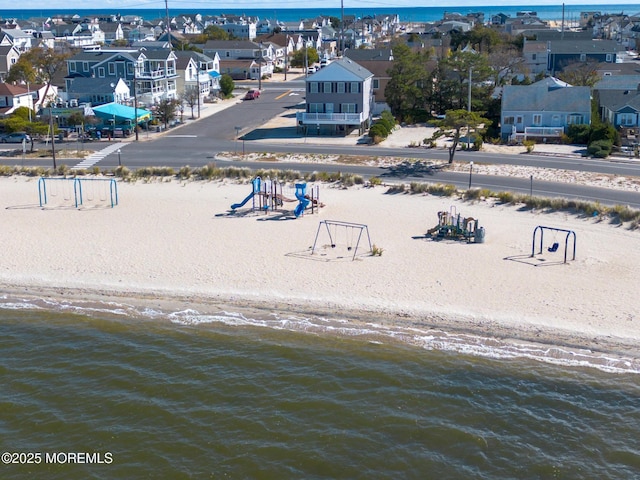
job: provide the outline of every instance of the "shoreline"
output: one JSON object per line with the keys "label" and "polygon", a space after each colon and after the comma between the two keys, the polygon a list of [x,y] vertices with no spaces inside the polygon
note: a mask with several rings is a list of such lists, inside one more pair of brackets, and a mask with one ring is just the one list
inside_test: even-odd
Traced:
{"label": "shoreline", "polygon": [[[46,298],[57,301],[108,303],[115,300],[173,312],[193,309],[206,316],[227,307],[267,316],[274,313],[341,319],[365,328],[373,317],[377,329],[436,330],[481,336],[499,341],[531,342],[541,345],[594,351],[637,359],[640,342],[640,306],[635,299],[640,288],[636,267],[640,265],[639,232],[561,213],[519,212],[517,208],[482,202],[473,203],[424,195],[387,195],[382,188],[344,190],[321,184],[320,200],[327,205],[318,213],[295,218],[289,211],[262,213],[240,211],[231,216],[229,206],[245,197],[252,186],[225,182],[167,182],[120,184],[120,204],[113,208],[92,204],[80,209],[53,205],[38,207],[36,181],[26,178],[0,179],[4,193],[0,218],[6,227],[0,234],[5,253],[0,261],[0,292],[12,298]],[[488,231],[485,244],[426,239],[423,234],[438,222],[437,212],[451,209],[473,217]],[[359,253],[353,262],[348,247],[356,235],[338,231],[335,250],[321,237],[317,253],[310,252],[322,220],[337,220],[367,225],[372,242],[384,250],[380,258]],[[532,229],[540,223],[577,231],[577,261],[561,264],[562,253],[530,257]]]}
{"label": "shoreline", "polygon": [[[502,358],[527,358],[548,363],[591,367],[614,372],[640,373],[640,358],[637,339],[594,337],[577,332],[550,327],[514,328],[491,319],[475,319],[458,316],[425,312],[417,314],[340,307],[339,313],[328,305],[282,302],[273,299],[260,302],[228,298],[208,298],[176,295],[160,298],[148,292],[67,289],[59,287],[33,289],[29,286],[4,286],[0,300],[0,310],[5,303],[19,305],[22,311],[26,303],[33,310],[43,309],[54,312],[69,312],[92,317],[103,317],[127,321],[136,320],[165,321],[186,325],[212,324],[217,323],[235,328],[249,327],[274,329],[306,334],[355,338],[372,343],[396,343],[427,350],[449,351],[479,357]],[[26,295],[20,290],[31,290]],[[425,335],[430,338],[426,341],[422,340]]]}

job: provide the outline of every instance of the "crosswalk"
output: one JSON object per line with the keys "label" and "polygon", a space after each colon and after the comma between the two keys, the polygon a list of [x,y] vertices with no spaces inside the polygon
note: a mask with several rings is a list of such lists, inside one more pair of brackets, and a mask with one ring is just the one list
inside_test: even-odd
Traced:
{"label": "crosswalk", "polygon": [[79,163],[71,168],[73,170],[87,169],[93,166],[108,155],[126,146],[126,143],[113,143],[102,149],[94,152]]}

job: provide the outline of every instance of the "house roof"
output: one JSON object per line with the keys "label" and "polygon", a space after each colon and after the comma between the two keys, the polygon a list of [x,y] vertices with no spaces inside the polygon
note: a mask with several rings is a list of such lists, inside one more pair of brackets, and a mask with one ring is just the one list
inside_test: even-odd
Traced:
{"label": "house roof", "polygon": [[227,50],[231,49],[238,50],[253,50],[259,48],[258,44],[248,40],[209,40],[204,44],[204,49],[209,50]]}
{"label": "house roof", "polygon": [[569,86],[562,88],[541,84],[538,83],[526,86],[517,86],[509,85],[504,87],[502,98],[502,112],[590,112],[591,104],[591,96],[590,87],[582,86]]}
{"label": "house roof", "polygon": [[307,81],[363,81],[369,78],[373,77],[373,73],[352,60],[347,58],[335,60],[318,72],[307,78]]}
{"label": "house roof", "polygon": [[348,49],[344,52],[344,56],[348,58],[357,62],[362,61],[386,61],[393,60],[393,54],[391,48],[387,48],[385,49]]}
{"label": "house roof", "polygon": [[620,112],[628,106],[631,111],[640,112],[640,85],[638,89],[636,89],[623,91],[611,90],[602,91],[599,95],[599,104],[614,112]]}
{"label": "house roof", "polygon": [[636,90],[640,85],[640,75],[613,75],[604,77],[594,85],[594,90]]}
{"label": "house roof", "polygon": [[99,78],[79,77],[75,77],[70,83],[68,90],[68,94],[89,94],[93,93],[98,94],[109,93],[113,93],[115,89],[114,78]]}
{"label": "house roof", "polygon": [[17,85],[10,84],[4,83],[0,83],[0,96],[9,96],[13,97],[23,95],[29,94],[29,90],[25,87]]}
{"label": "house roof", "polygon": [[578,40],[572,39],[570,40],[563,40],[549,41],[550,52],[554,54],[591,54],[614,53],[625,49],[614,41],[610,40]]}

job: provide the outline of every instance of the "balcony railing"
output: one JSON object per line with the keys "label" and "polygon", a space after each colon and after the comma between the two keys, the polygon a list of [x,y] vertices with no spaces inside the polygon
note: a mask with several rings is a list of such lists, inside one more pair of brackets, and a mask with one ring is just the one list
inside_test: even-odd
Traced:
{"label": "balcony railing", "polygon": [[314,113],[298,112],[296,116],[298,123],[319,125],[322,124],[337,124],[360,125],[365,119],[363,113]]}
{"label": "balcony railing", "polygon": [[557,138],[561,137],[564,133],[564,127],[525,127],[524,132],[517,130],[516,126],[512,126],[512,132],[509,138],[513,141],[521,141],[531,137],[540,137]]}
{"label": "balcony railing", "polygon": [[525,132],[524,132],[526,136],[560,137],[564,132],[564,127],[525,127]]}

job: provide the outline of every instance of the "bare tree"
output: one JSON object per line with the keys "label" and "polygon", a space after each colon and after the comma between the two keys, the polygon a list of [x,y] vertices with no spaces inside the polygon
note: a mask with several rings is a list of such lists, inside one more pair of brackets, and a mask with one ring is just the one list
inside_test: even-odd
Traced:
{"label": "bare tree", "polygon": [[577,61],[568,63],[564,65],[561,72],[557,74],[557,77],[563,81],[575,86],[586,86],[593,87],[600,77],[597,72],[598,62],[591,60],[584,62]]}
{"label": "bare tree", "polygon": [[194,119],[194,109],[199,103],[199,93],[197,89],[193,88],[186,87],[181,97],[182,101],[190,107],[191,111],[191,119]]}
{"label": "bare tree", "polygon": [[488,55],[488,63],[493,69],[493,77],[494,85],[503,85],[513,74],[523,72],[522,67],[524,63],[524,59],[519,51],[515,46],[507,44],[503,44],[495,47]]}

